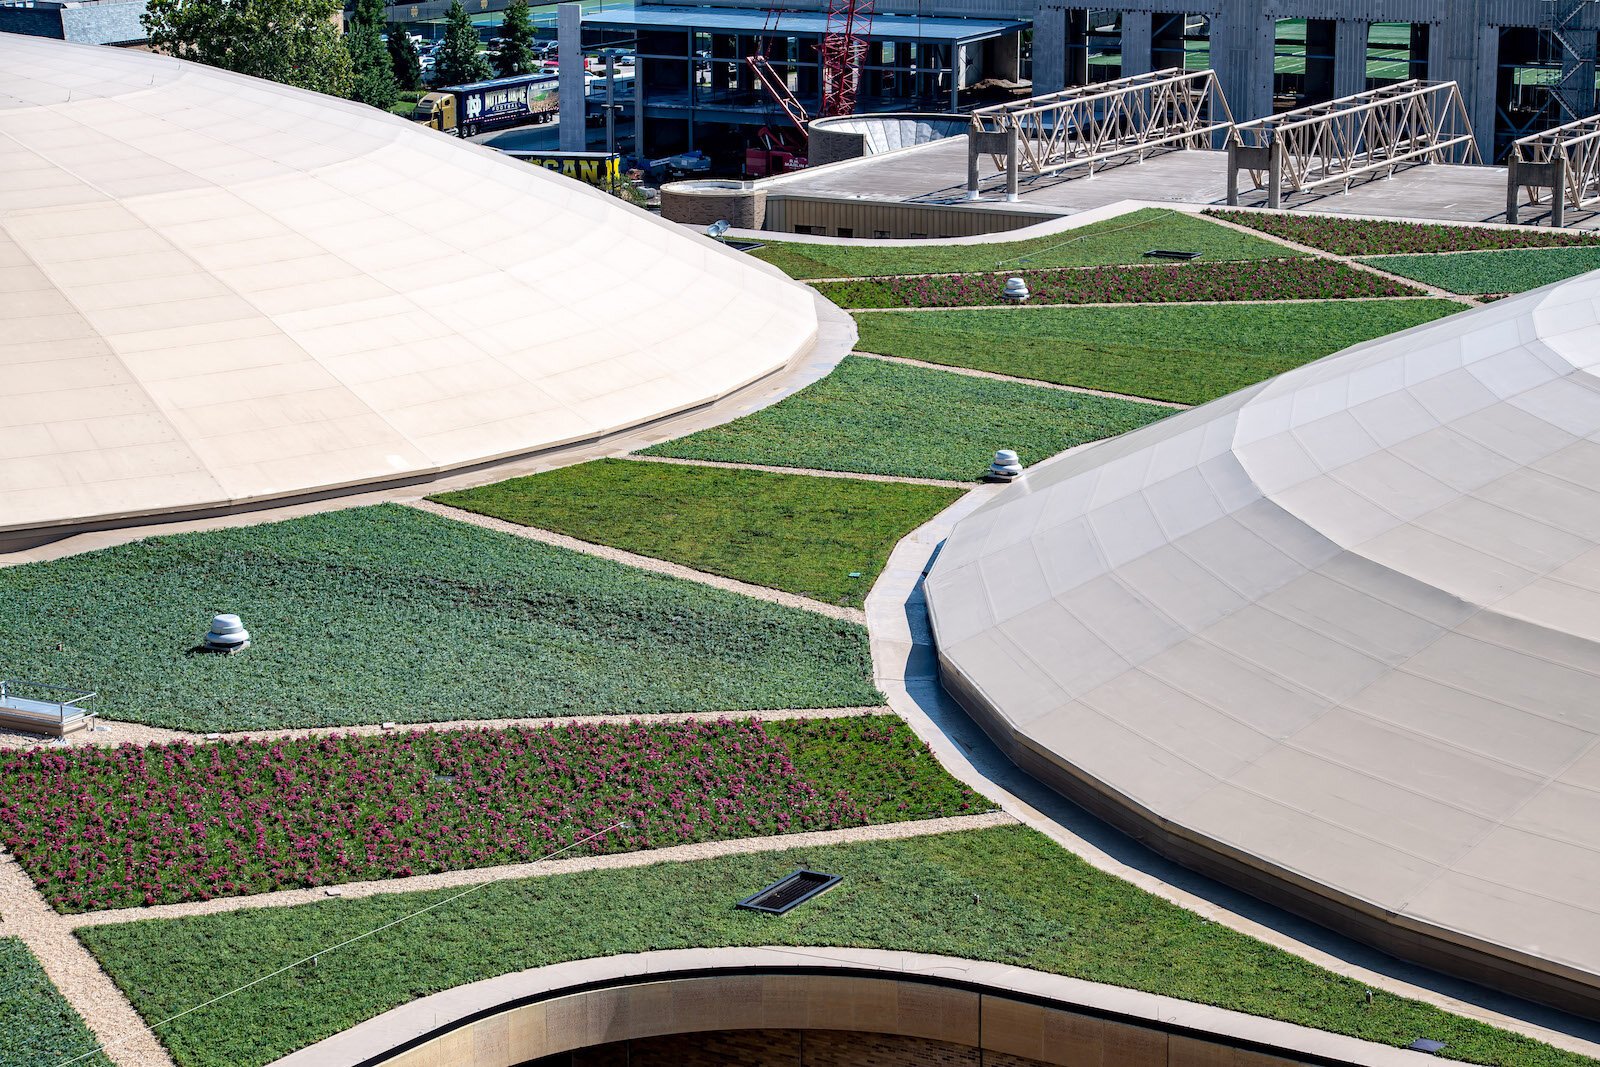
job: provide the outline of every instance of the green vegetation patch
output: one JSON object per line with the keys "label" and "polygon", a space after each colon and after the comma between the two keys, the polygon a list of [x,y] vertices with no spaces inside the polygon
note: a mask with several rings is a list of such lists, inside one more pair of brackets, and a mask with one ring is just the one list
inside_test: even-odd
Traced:
{"label": "green vegetation patch", "polygon": [[433,498],[444,504],[690,566],[697,569],[838,604],[860,606],[896,542],[958,499],[961,491],[931,486],[866,483],[844,479],[621,460],[602,460]]}
{"label": "green vegetation patch", "polygon": [[849,720],[634,722],[407,733],[399,736],[342,736],[224,742],[15,751],[0,761],[0,839],[54,907],[67,912],[171,903],[540,860],[560,848],[595,854],[961,814],[990,806],[953,780],[897,717],[876,716]]}
{"label": "green vegetation patch", "polygon": [[[1355,269],[1340,261],[1306,259],[1154,266],[1085,268],[1019,271],[1016,275],[1026,281],[1034,305],[1075,304],[1153,304],[1160,303],[1364,299],[1423,295],[1421,290],[1373,272]],[[948,308],[1006,305],[1003,293],[1009,275],[994,274],[913,276],[816,283],[818,292],[841,307],[853,309]]]}
{"label": "green vegetation patch", "polygon": [[1025,311],[981,310],[917,313],[859,313],[860,350],[1050,382],[1189,404],[1203,403],[1346,347],[1463,310],[1457,302],[1408,300],[1267,305],[1166,306],[1157,308],[1038,308]]}
{"label": "green vegetation patch", "polygon": [[1479,252],[1439,256],[1424,255],[1379,257],[1363,260],[1372,266],[1460,294],[1494,294],[1523,292],[1600,268],[1600,248],[1553,248],[1545,249]]}
{"label": "green vegetation patch", "polygon": [[1081,228],[1022,241],[959,245],[934,242],[894,247],[773,242],[753,253],[794,277],[804,279],[1006,270],[1024,267],[1067,267],[1141,263],[1145,252],[1155,249],[1197,251],[1208,261],[1271,259],[1300,254],[1275,242],[1234,231],[1195,215],[1165,209],[1147,208]]}
{"label": "green vegetation patch", "polygon": [[[335,952],[164,1027],[160,1032],[182,1067],[256,1067],[421,996],[494,976],[567,960],[673,948],[770,945],[868,947],[990,960],[1158,993],[1400,1046],[1424,1035],[1447,1042],[1443,1056],[1518,1067],[1574,1067],[1594,1061],[1423,1004],[1379,992],[1368,1003],[1366,986],[1194,914],[1100,871],[1031,830],[1011,827],[896,841],[813,848],[499,883]],[[147,1020],[165,1017],[192,1006],[210,991],[234,986],[445,899],[447,892],[399,895],[81,929],[78,934]],[[800,865],[843,875],[839,886],[781,918],[735,910],[733,903]]]}
{"label": "green vegetation patch", "polygon": [[849,357],[833,374],[771,407],[735,421],[647,449],[649,455],[950,480],[976,480],[999,448],[1015,449],[1027,465],[1070,447],[1135,429],[1171,413],[1149,405],[894,364],[869,358]]}
{"label": "green vegetation patch", "polygon": [[103,1055],[84,1056],[99,1043],[50,981],[36,959],[21,940],[0,937],[0,1067],[37,1067],[85,1056],[74,1062],[91,1067],[105,1067],[109,1062]]}
{"label": "green vegetation patch", "polygon": [[[883,702],[873,684],[866,631],[852,624],[620,565],[387,504],[237,529],[156,538],[60,560],[0,569],[0,643],[13,676],[96,689],[107,716],[180,729],[227,730],[479,718],[854,706]],[[237,612],[253,635],[253,647],[230,657],[195,651],[213,611]]]}
{"label": "green vegetation patch", "polygon": [[1387,221],[1298,213],[1263,213],[1210,209],[1206,214],[1296,243],[1345,256],[1366,256],[1409,253],[1418,254],[1499,249],[1584,246],[1600,245],[1600,234],[1569,230],[1496,228],[1479,226],[1458,226],[1400,221]]}

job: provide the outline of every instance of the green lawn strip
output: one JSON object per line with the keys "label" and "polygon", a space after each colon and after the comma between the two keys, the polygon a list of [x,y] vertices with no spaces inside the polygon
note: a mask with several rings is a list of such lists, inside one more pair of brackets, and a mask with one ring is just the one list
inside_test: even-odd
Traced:
{"label": "green lawn strip", "polygon": [[1393,220],[1376,220],[1298,213],[1265,213],[1208,209],[1208,215],[1293,242],[1339,255],[1362,256],[1393,254],[1418,254],[1499,249],[1590,246],[1600,243],[1600,234],[1581,231],[1545,229],[1520,229],[1445,225]]}
{"label": "green lawn strip", "polygon": [[1523,292],[1600,268],[1600,248],[1552,248],[1541,249],[1477,252],[1452,255],[1419,255],[1375,257],[1361,261],[1386,271],[1433,285],[1451,292],[1469,295]]}
{"label": "green lawn strip", "polygon": [[764,724],[767,735],[781,740],[788,746],[795,769],[824,795],[843,795],[874,824],[971,814],[993,810],[994,805],[968,789],[947,773],[928,748],[900,719],[890,714],[827,719],[769,721]]}
{"label": "green lawn strip", "polygon": [[0,937],[0,1067],[38,1067],[84,1056],[74,1062],[91,1067],[105,1067],[110,1062],[101,1054],[85,1055],[99,1043],[50,981],[34,956],[20,939]]}
{"label": "green lawn strip", "polygon": [[1199,216],[1165,209],[1146,208],[1081,228],[1027,240],[955,246],[936,242],[894,247],[797,243],[772,241],[754,254],[794,277],[804,279],[1002,270],[1020,267],[1062,267],[1141,263],[1145,252],[1154,249],[1198,251],[1209,261],[1283,258],[1299,254],[1278,243],[1222,227]]}
{"label": "green lawn strip", "polygon": [[1030,465],[1075,445],[1126,432],[1170,414],[1168,410],[1144,404],[850,357],[830,376],[771,407],[735,421],[650,448],[647,455],[941,479],[977,479],[999,449],[1012,448]]}
{"label": "green lawn strip", "polygon": [[[769,945],[870,947],[997,961],[1191,1000],[1399,1046],[1423,1035],[1447,1042],[1444,1057],[1521,1067],[1575,1067],[1595,1061],[1407,999],[1379,992],[1368,1002],[1364,985],[1206,919],[1105,874],[1031,830],[1008,827],[903,840],[802,849],[491,884],[464,900],[453,902],[179,1019],[158,1031],[182,1067],[257,1067],[421,996],[503,974],[568,960],[672,948]],[[451,890],[86,928],[77,933],[147,1020],[165,1018],[252,979],[444,899]],[[844,876],[838,887],[781,918],[736,910],[734,902],[801,865]]]}
{"label": "green lawn strip", "polygon": [[682,564],[708,572],[833,603],[860,607],[897,541],[961,497],[956,489],[621,460],[602,460],[432,498],[447,505]]}
{"label": "green lawn strip", "polygon": [[1269,305],[1222,305],[1121,308],[1040,308],[1019,312],[998,309],[903,313],[858,313],[859,350],[1061,384],[1188,404],[1203,403],[1346,347],[1461,311],[1456,302],[1407,300]]}
{"label": "green lawn strip", "polygon": [[[393,504],[235,529],[155,538],[64,559],[0,569],[0,643],[13,676],[93,688],[107,716],[192,731],[554,715],[745,710],[870,705],[883,702],[873,683],[866,630],[852,624],[561,550]],[[253,635],[253,647],[230,657],[194,652],[211,612],[238,612]]]}

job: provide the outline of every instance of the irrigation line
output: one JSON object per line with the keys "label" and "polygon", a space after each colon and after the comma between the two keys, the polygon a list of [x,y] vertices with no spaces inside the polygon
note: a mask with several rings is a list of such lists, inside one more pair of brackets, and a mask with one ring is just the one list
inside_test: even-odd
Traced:
{"label": "irrigation line", "polygon": [[[387,930],[426,913],[454,902],[497,882],[487,881],[469,887],[458,893],[288,964],[238,987],[144,1027],[143,1032],[154,1034],[157,1029],[187,1015],[214,1005],[230,997],[270,980],[309,962]],[[627,819],[620,821],[540,857],[539,862],[550,860],[563,853],[628,825]],[[82,1054],[59,1062],[54,1067],[65,1067],[128,1042],[132,1037],[126,1037],[121,1040],[99,1045]]]}

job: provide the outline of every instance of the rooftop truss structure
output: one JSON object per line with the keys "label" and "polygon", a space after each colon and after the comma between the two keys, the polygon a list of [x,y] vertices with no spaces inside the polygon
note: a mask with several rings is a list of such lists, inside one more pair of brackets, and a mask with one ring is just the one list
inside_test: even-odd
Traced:
{"label": "rooftop truss structure", "polygon": [[1293,193],[1332,185],[1347,187],[1360,177],[1387,176],[1403,165],[1426,163],[1482,163],[1469,118],[1457,83],[1410,80],[1235,126],[1229,144],[1258,189],[1266,187],[1275,199],[1284,183]]}
{"label": "rooftop truss structure", "polygon": [[1541,180],[1522,182],[1531,203],[1540,203],[1540,189],[1552,188],[1552,196],[1575,208],[1600,200],[1600,116],[1589,116],[1516,141],[1512,149],[1512,171],[1522,177],[1538,175]]}
{"label": "rooftop truss structure", "polygon": [[[1100,165],[1132,155],[1142,160],[1149,152],[1166,149],[1212,147],[1212,137],[1233,127],[1232,115],[1213,70],[1188,72],[1173,68],[1067,90],[1028,100],[977,109],[971,113],[971,131],[975,141],[991,145],[1015,143],[1015,167],[1037,176],[1082,167],[1092,173]],[[1008,154],[995,151],[996,166],[1002,166]]]}

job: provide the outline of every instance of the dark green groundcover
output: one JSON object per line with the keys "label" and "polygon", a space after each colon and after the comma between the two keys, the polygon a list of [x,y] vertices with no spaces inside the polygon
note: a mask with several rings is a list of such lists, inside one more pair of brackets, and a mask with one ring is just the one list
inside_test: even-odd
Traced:
{"label": "dark green groundcover", "polygon": [[[873,684],[866,631],[849,623],[650,573],[392,504],[235,529],[155,538],[65,559],[0,569],[0,644],[11,676],[93,688],[107,716],[180,729],[221,730],[576,714],[714,711],[874,705],[883,701]],[[237,612],[253,635],[253,647],[231,657],[194,651],[213,612]]]}
{"label": "dark green groundcover", "polygon": [[1014,449],[1030,465],[1073,446],[1133,430],[1170,414],[1170,410],[1136,402],[1097,397],[850,356],[829,377],[761,412],[645,450],[648,455],[975,482],[1000,448]]}
{"label": "dark green groundcover", "polygon": [[960,498],[960,489],[638,461],[602,460],[434,497],[444,504],[683,564],[696,569],[837,604],[860,606],[898,540]]}
{"label": "dark green groundcover", "polygon": [[[14,938],[0,938],[0,1067],[46,1067],[87,1053],[98,1044],[81,1020],[51,983],[35,958],[22,941]],[[108,1061],[98,1054],[75,1061],[84,1067],[106,1067]]]}
{"label": "dark green groundcover", "polygon": [[[418,997],[494,976],[566,960],[671,948],[768,945],[869,947],[986,959],[1164,994],[1400,1046],[1425,1035],[1446,1042],[1444,1057],[1509,1067],[1577,1067],[1594,1061],[1410,1000],[1378,992],[1369,1003],[1364,985],[1215,923],[1101,872],[1033,831],[1011,827],[896,841],[802,849],[495,884],[180,1019],[159,1031],[182,1067],[256,1067]],[[147,1019],[159,1019],[365,931],[376,929],[452,894],[442,891],[87,928],[78,934]],[[783,917],[736,911],[733,902],[801,865],[845,876],[841,885]]]}
{"label": "dark green groundcover", "polygon": [[1069,308],[989,309],[907,313],[859,313],[859,350],[1179,403],[1201,404],[1333,352],[1466,309],[1462,303],[1440,300],[1381,300],[1272,305],[1216,305],[1121,308]]}
{"label": "dark green groundcover", "polygon": [[1447,255],[1411,255],[1375,257],[1363,261],[1377,268],[1460,294],[1496,294],[1524,292],[1600,268],[1600,247],[1475,252]]}

